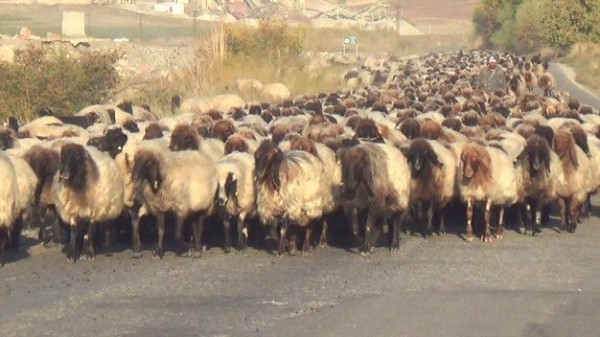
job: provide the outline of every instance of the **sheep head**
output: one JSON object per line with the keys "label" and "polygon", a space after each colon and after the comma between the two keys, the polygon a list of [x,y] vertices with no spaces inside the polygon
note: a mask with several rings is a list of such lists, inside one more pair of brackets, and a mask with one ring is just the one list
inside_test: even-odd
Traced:
{"label": "sheep head", "polygon": [[246,142],[241,136],[237,135],[232,135],[234,136],[229,137],[225,143],[225,147],[224,154],[227,155],[231,153],[236,151],[249,153],[249,151],[248,146]]}
{"label": "sheep head", "polygon": [[271,179],[272,188],[277,189],[280,185],[280,180],[278,172],[280,163],[283,158],[283,153],[281,150],[274,146],[273,142],[269,140],[264,140],[255,152],[255,169],[254,174],[255,180],[261,183],[265,183],[270,177]]}
{"label": "sheep head", "polygon": [[399,128],[400,132],[404,134],[407,138],[408,139],[413,139],[417,138],[421,136],[421,126],[417,120],[413,118],[407,118],[407,119],[403,121]]}
{"label": "sheep head", "polygon": [[153,193],[156,194],[162,186],[164,179],[161,172],[159,160],[154,153],[144,151],[140,151],[134,156],[133,180],[138,184],[148,183]]}
{"label": "sheep head", "polygon": [[60,159],[58,172],[60,181],[71,188],[77,191],[84,191],[88,184],[88,179],[91,178],[90,173],[93,173],[93,162],[85,149],[82,145],[70,143],[63,145],[60,152]]}
{"label": "sheep head", "polygon": [[554,141],[553,148],[554,150],[561,160],[570,160],[574,168],[578,168],[578,162],[576,154],[575,141],[571,133],[565,130],[558,130],[554,136]]}
{"label": "sheep head", "polygon": [[108,129],[103,136],[90,138],[87,143],[87,145],[93,146],[104,152],[108,152],[114,159],[122,150],[124,146],[128,139],[127,135],[123,133],[121,128]]}
{"label": "sheep head", "polygon": [[483,146],[475,143],[471,143],[465,145],[461,153],[461,173],[464,180],[468,181],[474,178],[478,175],[483,179],[491,178],[491,158]]}
{"label": "sheep head", "polygon": [[426,179],[431,178],[432,170],[432,165],[436,167],[442,167],[443,165],[438,158],[432,147],[427,140],[420,138],[413,141],[408,149],[407,160],[411,169],[411,173],[413,177],[422,177]]}
{"label": "sheep head", "polygon": [[226,204],[229,199],[233,200],[237,203],[237,194],[238,196],[237,187],[237,179],[236,175],[232,172],[228,172],[224,182],[220,177],[219,179],[219,183],[217,195],[217,203],[221,208]]}
{"label": "sheep head", "polygon": [[537,135],[533,135],[527,139],[526,145],[522,152],[516,157],[515,164],[523,163],[526,159],[527,160],[529,171],[532,176],[537,176],[544,170],[550,170],[550,150],[548,144],[545,139]]}
{"label": "sheep head", "polygon": [[154,123],[150,124],[146,127],[145,132],[143,139],[146,140],[154,139],[158,139],[163,137],[163,130],[161,126],[157,123]]}
{"label": "sheep head", "polygon": [[0,126],[0,151],[1,151],[12,148],[15,146],[16,136],[17,138],[16,132],[10,128],[6,127]]}
{"label": "sheep head", "polygon": [[290,150],[297,150],[304,151],[318,157],[317,149],[313,141],[303,136],[296,134],[289,134],[286,138],[290,143]]}
{"label": "sheep head", "polygon": [[219,139],[224,142],[226,141],[229,136],[233,135],[236,131],[236,129],[234,125],[231,121],[222,119],[215,122],[212,129],[212,136],[215,138]]}
{"label": "sheep head", "polygon": [[193,126],[189,125],[182,124],[175,127],[172,133],[169,149],[172,151],[193,150],[198,150],[199,148],[200,139],[197,131]]}

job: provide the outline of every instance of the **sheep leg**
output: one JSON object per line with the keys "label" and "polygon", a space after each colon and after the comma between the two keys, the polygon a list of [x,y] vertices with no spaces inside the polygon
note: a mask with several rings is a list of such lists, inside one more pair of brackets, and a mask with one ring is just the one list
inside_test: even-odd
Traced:
{"label": "sheep leg", "polygon": [[568,210],[568,203],[566,198],[560,197],[558,201],[560,208],[560,229],[561,231],[566,229],[568,218],[567,220],[568,214],[567,216]]}
{"label": "sheep leg", "polygon": [[550,215],[551,205],[549,204],[545,204],[547,205],[542,205],[540,219],[540,225],[543,226],[548,226],[550,221]]}
{"label": "sheep leg", "polygon": [[203,250],[202,243],[202,236],[204,224],[204,215],[198,215],[193,224],[193,232],[194,242],[193,247],[190,251],[190,256],[197,258],[201,257],[202,251]]}
{"label": "sheep leg", "polygon": [[231,251],[230,235],[231,227],[231,219],[229,216],[225,216],[223,219],[224,233],[224,247],[223,249],[225,253],[230,253]]}
{"label": "sheep leg", "polygon": [[294,255],[296,255],[297,249],[297,234],[300,229],[300,228],[296,226],[293,226],[288,229],[289,234],[288,245],[289,249],[289,254],[293,256]]}
{"label": "sheep leg", "polygon": [[398,215],[393,219],[391,233],[390,251],[398,251],[400,246],[400,228],[404,219],[405,214],[404,213],[400,215]]}
{"label": "sheep leg", "polygon": [[436,218],[438,218],[439,224],[437,233],[439,237],[440,236],[446,233],[445,224],[446,207],[441,207],[437,209],[436,214]]}
{"label": "sheep leg", "polygon": [[432,201],[431,201],[426,204],[427,210],[427,226],[425,236],[427,237],[431,237],[433,232],[433,224],[435,216],[435,210],[436,206],[434,202]]}
{"label": "sheep leg", "polygon": [[323,220],[322,229],[319,243],[320,247],[324,247],[328,246],[328,242],[327,235],[329,225],[327,220]]}
{"label": "sheep leg", "polygon": [[532,235],[535,235],[540,233],[541,231],[540,227],[542,222],[544,207],[542,200],[537,200],[535,204],[535,209],[532,209],[532,214],[534,218],[532,222],[533,226]]}
{"label": "sheep leg", "polygon": [[278,256],[282,256],[285,251],[286,247],[286,239],[288,228],[288,224],[289,223],[285,222],[281,224],[279,231],[279,244],[277,254]]}
{"label": "sheep leg", "polygon": [[154,256],[159,258],[162,259],[164,255],[164,246],[165,222],[165,214],[163,213],[157,213],[156,216],[157,220],[158,236],[158,240],[157,245],[153,254]]}
{"label": "sheep leg", "polygon": [[22,215],[18,217],[13,225],[13,227],[10,232],[10,239],[11,249],[14,251],[18,251],[20,247],[20,238],[23,225],[23,220]]}
{"label": "sheep leg", "polygon": [[70,226],[70,237],[69,246],[67,250],[67,254],[68,262],[73,263],[74,263],[81,253],[80,249],[79,248],[79,236],[80,226]]}
{"label": "sheep leg", "polygon": [[473,229],[472,225],[474,201],[473,198],[468,198],[467,203],[467,218],[466,237],[466,241],[469,242],[473,241]]}
{"label": "sheep leg", "polygon": [[306,253],[310,251],[311,249],[311,236],[313,228],[314,223],[310,223],[306,228],[303,245],[303,252]]}
{"label": "sheep leg", "polygon": [[93,221],[88,224],[88,228],[87,235],[84,236],[84,246],[82,247],[86,248],[86,252],[87,253],[82,256],[83,259],[88,259],[93,260],[95,257],[95,233],[97,229],[96,225]]}
{"label": "sheep leg", "polygon": [[591,204],[591,195],[592,194],[588,193],[585,200],[582,205],[581,207],[580,216],[582,218],[587,218],[590,216]]}
{"label": "sheep leg", "polygon": [[372,253],[373,251],[373,246],[372,248],[374,237],[375,232],[374,227],[375,223],[375,219],[374,215],[370,212],[369,211],[365,224],[365,236],[363,245],[361,248],[361,252],[366,253]]}
{"label": "sheep leg", "polygon": [[520,234],[527,235],[531,232],[532,222],[531,218],[535,215],[532,216],[532,202],[530,199],[526,199],[522,204],[518,204],[518,214],[519,218],[518,231]]}
{"label": "sheep leg", "polygon": [[486,202],[485,211],[485,233],[484,231],[483,241],[487,243],[492,242],[492,237],[490,227],[491,227],[492,207],[492,201],[488,198]]}
{"label": "sheep leg", "polygon": [[580,214],[582,203],[577,200],[574,197],[571,201],[570,208],[570,215],[568,225],[568,232],[573,233],[575,232],[579,221]]}
{"label": "sheep leg", "polygon": [[245,218],[245,214],[240,214],[237,221],[237,231],[238,239],[237,237],[238,247],[239,249],[243,250],[247,248],[248,236],[248,230],[246,226]]}
{"label": "sheep leg", "polygon": [[132,257],[136,259],[142,257],[142,251],[141,253],[142,245],[140,235],[140,219],[138,211],[139,210],[129,209],[132,225],[132,246],[133,250]]}
{"label": "sheep leg", "polygon": [[8,234],[6,230],[4,229],[0,229],[0,268],[4,266],[4,261],[3,257],[5,248],[6,242],[8,238]]}
{"label": "sheep leg", "polygon": [[504,235],[505,228],[504,223],[504,217],[505,207],[503,206],[501,206],[499,210],[498,228],[497,229],[496,234],[496,238],[499,239],[503,239]]}
{"label": "sheep leg", "polygon": [[359,231],[359,216],[358,211],[356,208],[352,208],[351,212],[350,213],[351,228],[354,240],[356,245],[359,246],[361,245]]}
{"label": "sheep leg", "polygon": [[[177,248],[178,254],[182,254],[186,252],[187,248],[183,238],[183,230],[184,224],[186,219],[182,216],[177,214],[176,219],[175,240]],[[194,219],[194,223],[195,221],[197,219]]]}

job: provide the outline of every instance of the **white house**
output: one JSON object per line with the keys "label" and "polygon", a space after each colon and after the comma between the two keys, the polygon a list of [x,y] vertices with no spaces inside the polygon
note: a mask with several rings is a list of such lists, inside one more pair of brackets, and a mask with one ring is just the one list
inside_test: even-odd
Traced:
{"label": "white house", "polygon": [[154,4],[154,11],[156,12],[174,14],[184,14],[184,8],[185,4],[180,2],[176,3],[174,2],[166,2],[162,3],[158,3]]}

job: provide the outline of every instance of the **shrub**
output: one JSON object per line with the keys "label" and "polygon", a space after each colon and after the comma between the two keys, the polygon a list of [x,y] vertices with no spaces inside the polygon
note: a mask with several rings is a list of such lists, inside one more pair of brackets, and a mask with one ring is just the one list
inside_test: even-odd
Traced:
{"label": "shrub", "polygon": [[48,50],[39,45],[31,44],[26,47],[15,51],[15,59],[13,64],[0,63],[0,92],[0,115],[4,118],[8,115],[14,115],[23,120],[31,119],[40,108],[48,107],[60,114],[71,115],[87,105],[104,102],[114,95],[120,82],[119,76],[115,65],[122,55],[118,50],[106,51],[85,51],[78,55],[70,53],[64,48],[58,48],[54,50]]}

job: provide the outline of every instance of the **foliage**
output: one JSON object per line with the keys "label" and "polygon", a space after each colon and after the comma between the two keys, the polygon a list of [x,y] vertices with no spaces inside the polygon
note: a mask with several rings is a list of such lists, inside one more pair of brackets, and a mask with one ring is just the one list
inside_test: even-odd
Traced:
{"label": "foliage", "polygon": [[50,51],[41,46],[32,44],[24,48],[16,50],[14,63],[0,63],[0,92],[0,113],[19,116],[24,119],[29,119],[35,116],[35,112],[44,107],[48,107],[61,114],[72,114],[88,105],[105,101],[113,95],[120,82],[119,76],[115,67],[116,63],[122,55],[118,50],[106,51],[86,51],[77,56],[71,54],[65,49]]}
{"label": "foliage", "polygon": [[565,48],[579,42],[600,42],[600,0],[480,0],[473,18],[476,29],[476,34],[483,38],[485,47],[493,47],[516,51],[529,51],[545,46]]}

